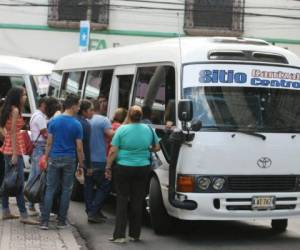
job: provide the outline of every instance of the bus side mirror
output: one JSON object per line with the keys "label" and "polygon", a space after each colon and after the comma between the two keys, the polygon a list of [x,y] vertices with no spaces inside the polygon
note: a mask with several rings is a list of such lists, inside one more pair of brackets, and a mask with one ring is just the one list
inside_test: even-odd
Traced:
{"label": "bus side mirror", "polygon": [[193,106],[192,101],[187,99],[182,99],[184,100],[180,100],[178,104],[178,117],[180,121],[184,122],[188,122],[192,120],[193,116]]}
{"label": "bus side mirror", "polygon": [[202,123],[200,119],[193,119],[191,123],[191,127],[192,131],[196,132],[201,130],[202,126]]}
{"label": "bus side mirror", "polygon": [[157,135],[159,138],[163,138],[166,134],[166,131],[163,129],[155,129],[155,131]]}

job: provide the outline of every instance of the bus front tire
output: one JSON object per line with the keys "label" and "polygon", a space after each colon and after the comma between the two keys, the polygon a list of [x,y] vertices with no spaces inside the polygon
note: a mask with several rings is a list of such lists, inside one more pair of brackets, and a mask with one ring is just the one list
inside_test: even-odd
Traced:
{"label": "bus front tire", "polygon": [[277,233],[282,233],[286,231],[288,224],[288,220],[286,219],[278,219],[276,220],[272,220],[271,224],[272,228],[273,231]]}
{"label": "bus front tire", "polygon": [[163,200],[160,185],[158,180],[156,177],[152,177],[150,182],[149,199],[150,215],[151,223],[155,233],[161,235],[170,233],[170,232],[173,227],[173,218],[169,215],[168,214],[163,203]]}

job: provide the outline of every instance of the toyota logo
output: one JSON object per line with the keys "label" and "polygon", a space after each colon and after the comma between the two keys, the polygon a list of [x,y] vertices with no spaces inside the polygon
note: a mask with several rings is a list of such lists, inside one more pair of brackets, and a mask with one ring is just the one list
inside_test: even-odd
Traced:
{"label": "toyota logo", "polygon": [[257,163],[258,167],[263,168],[269,168],[272,164],[272,160],[270,158],[266,157],[260,157],[262,158],[258,159]]}

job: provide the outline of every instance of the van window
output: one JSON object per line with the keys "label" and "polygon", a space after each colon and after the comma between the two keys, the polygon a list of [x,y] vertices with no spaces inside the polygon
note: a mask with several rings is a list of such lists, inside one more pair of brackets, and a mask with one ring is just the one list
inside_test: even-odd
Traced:
{"label": "van window", "polygon": [[35,101],[36,105],[38,102],[39,97],[48,95],[47,94],[47,92],[49,88],[49,81],[50,75],[33,75],[35,76],[30,76],[30,80],[33,94]]}
{"label": "van window", "polygon": [[128,109],[129,105],[129,101],[132,84],[133,79],[133,75],[120,75],[122,76],[118,76],[119,86],[118,107]]}
{"label": "van window", "polygon": [[67,95],[71,93],[76,95],[81,96],[82,84],[83,84],[84,72],[67,72],[63,74],[62,87],[60,94],[60,98],[66,98]]}
{"label": "van window", "polygon": [[175,69],[171,66],[156,66],[152,67],[142,67],[138,68],[134,97],[134,104],[142,107],[144,115],[144,121],[151,123],[160,125],[164,125],[168,122],[171,122],[174,126],[176,121],[175,116]]}
{"label": "van window", "polygon": [[6,97],[7,93],[12,86],[12,84],[9,76],[0,76],[0,95],[1,99]]}
{"label": "van window", "polygon": [[96,99],[100,94],[106,96],[108,100],[110,90],[113,73],[113,70],[94,70],[92,71],[88,71],[87,76],[86,84],[84,92],[83,97],[87,99]]}
{"label": "van window", "polygon": [[[12,87],[22,87],[26,89],[25,81],[23,77],[21,76],[0,76],[0,95],[1,99],[6,97],[7,93],[10,89]],[[28,97],[24,106],[23,113],[31,113],[30,105],[29,102]]]}
{"label": "van window", "polygon": [[59,91],[60,85],[62,81],[62,71],[53,71],[50,77],[50,83],[48,92],[48,96],[52,96],[57,97],[59,96]]}

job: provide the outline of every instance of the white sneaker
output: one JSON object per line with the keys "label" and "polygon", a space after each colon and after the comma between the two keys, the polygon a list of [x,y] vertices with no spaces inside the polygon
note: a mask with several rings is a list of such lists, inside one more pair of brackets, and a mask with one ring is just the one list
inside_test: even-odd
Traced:
{"label": "white sneaker", "polygon": [[129,237],[129,241],[135,242],[139,242],[140,240],[140,238]]}
{"label": "white sneaker", "polygon": [[39,214],[39,212],[34,208],[28,208],[28,215],[31,216],[38,216]]}
{"label": "white sneaker", "polygon": [[122,244],[127,242],[126,239],[127,238],[117,238],[113,239],[115,238],[111,238],[108,240],[114,243],[118,243]]}

